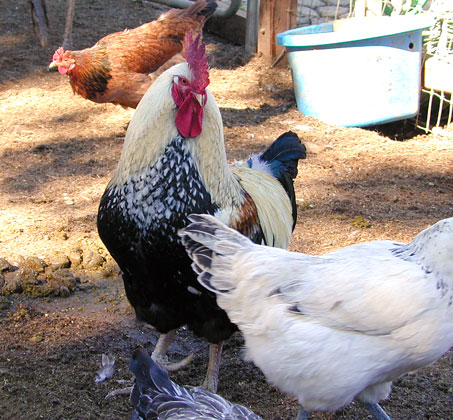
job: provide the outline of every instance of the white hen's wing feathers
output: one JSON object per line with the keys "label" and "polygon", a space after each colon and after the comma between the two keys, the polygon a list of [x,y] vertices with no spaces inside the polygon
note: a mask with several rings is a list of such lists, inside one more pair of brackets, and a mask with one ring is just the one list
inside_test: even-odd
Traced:
{"label": "white hen's wing feathers", "polygon": [[296,266],[296,276],[302,279],[298,289],[282,295],[283,300],[292,300],[300,314],[329,327],[375,335],[384,335],[389,334],[415,320],[427,311],[437,308],[440,295],[433,280],[434,273],[428,274],[416,263],[404,260],[394,255],[392,249],[396,248],[394,243],[384,241],[363,244],[343,249],[325,257],[320,257],[322,262],[308,266],[304,264]]}
{"label": "white hen's wing feathers", "polygon": [[237,277],[233,272],[231,277],[248,279],[238,286],[235,299],[245,295],[249,301],[246,305],[263,304],[267,298],[272,305],[278,300],[304,322],[312,322],[326,327],[374,335],[382,335],[389,334],[414,320],[426,311],[438,306],[433,303],[439,299],[439,292],[436,288],[436,283],[429,276],[433,276],[423,271],[421,266],[395,256],[391,251],[398,245],[389,241],[375,241],[346,248],[324,256],[312,256],[296,253],[279,252],[275,249],[254,247],[253,255],[244,254],[243,258],[239,255],[235,258],[234,267],[237,271]]}

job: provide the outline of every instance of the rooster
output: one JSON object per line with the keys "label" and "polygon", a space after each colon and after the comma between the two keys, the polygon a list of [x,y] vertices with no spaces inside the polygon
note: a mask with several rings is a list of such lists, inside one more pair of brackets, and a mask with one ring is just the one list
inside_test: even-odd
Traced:
{"label": "rooster", "polygon": [[215,11],[217,7],[216,0],[199,0],[186,9],[172,9],[162,15],[156,20],[142,25],[137,28],[109,34],[97,42],[93,47],[77,51],[66,50],[62,47],[56,49],[48,69],[57,69],[62,75],[67,74],[73,91],[86,99],[99,103],[109,103],[117,104],[127,107],[136,108],[142,97],[158,75],[173,65],[185,61],[182,52],[184,35],[190,30],[200,33],[205,22]]}
{"label": "rooster", "polygon": [[122,271],[126,294],[139,319],[153,326],[162,334],[153,353],[153,358],[157,360],[165,356],[171,338],[177,328],[186,325],[199,336],[206,338],[211,343],[207,377],[204,384],[211,391],[217,390],[217,377],[223,341],[238,329],[216,304],[215,295],[200,286],[191,267],[191,263],[177,234],[178,229],[186,226],[190,213],[211,213],[256,242],[286,248],[289,243],[297,216],[293,180],[297,174],[298,160],[305,157],[305,149],[296,134],[289,132],[282,135],[261,155],[251,157],[247,162],[233,166],[228,165],[224,146],[223,125],[219,109],[207,87],[209,80],[207,57],[199,35],[194,42],[190,33],[185,42],[187,62],[176,65],[165,72],[154,82],[141,101],[129,125],[118,166],[101,200],[98,213],[98,229],[100,237]]}
{"label": "rooster", "polygon": [[389,396],[392,381],[405,373],[413,371],[434,362],[453,346],[453,218],[442,220],[421,232],[408,245],[391,241],[374,241],[353,245],[322,256],[313,256],[257,245],[209,215],[191,215],[191,224],[180,232],[201,284],[217,295],[217,302],[244,334],[248,357],[264,372],[267,379],[283,391],[297,398],[300,404],[298,420],[308,419],[308,411],[317,410],[335,411],[348,404],[355,398],[364,404],[377,420],[391,420],[377,402]]}
{"label": "rooster", "polygon": [[188,388],[180,386],[172,381],[165,370],[156,364],[144,349],[138,348],[130,359],[129,367],[135,376],[135,384],[130,397],[134,410],[130,420],[184,420],[213,420],[217,419],[228,420],[262,420],[260,417],[244,406],[232,403],[215,394],[200,387]]}

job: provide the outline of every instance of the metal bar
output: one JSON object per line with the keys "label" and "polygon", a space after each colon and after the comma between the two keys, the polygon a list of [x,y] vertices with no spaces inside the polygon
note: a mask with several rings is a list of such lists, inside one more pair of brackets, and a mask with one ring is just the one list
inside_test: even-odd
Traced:
{"label": "metal bar", "polygon": [[436,126],[439,127],[440,127],[440,124],[443,111],[443,107],[445,96],[443,90],[440,95],[437,96],[440,98],[440,99],[438,115]]}
{"label": "metal bar", "polygon": [[[241,4],[241,0],[231,0],[230,4],[227,9],[222,8],[218,8],[214,14],[214,16],[223,18],[227,18],[235,15],[239,8]],[[193,4],[193,2],[186,0],[150,0],[156,3],[163,4],[169,7],[187,8]]]}
{"label": "metal bar", "polygon": [[248,52],[253,53],[257,51],[258,35],[259,11],[259,0],[248,0],[247,3],[246,33],[245,36],[245,50]]}
{"label": "metal bar", "polygon": [[453,101],[452,103],[453,98],[453,94],[451,92],[450,95],[450,100],[448,101],[449,103],[449,108],[448,117],[447,126],[449,126],[451,124],[453,111]]}
{"label": "metal bar", "polygon": [[429,95],[429,102],[427,114],[426,128],[429,130],[430,129],[431,121],[431,114],[433,97],[434,93],[433,89],[431,89]]}

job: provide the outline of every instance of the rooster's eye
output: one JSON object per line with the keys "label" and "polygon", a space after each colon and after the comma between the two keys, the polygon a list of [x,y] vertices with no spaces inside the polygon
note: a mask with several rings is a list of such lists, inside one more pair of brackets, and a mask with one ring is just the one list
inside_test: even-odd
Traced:
{"label": "rooster's eye", "polygon": [[180,81],[183,85],[187,85],[188,83],[187,79],[186,79],[182,77],[181,76]]}

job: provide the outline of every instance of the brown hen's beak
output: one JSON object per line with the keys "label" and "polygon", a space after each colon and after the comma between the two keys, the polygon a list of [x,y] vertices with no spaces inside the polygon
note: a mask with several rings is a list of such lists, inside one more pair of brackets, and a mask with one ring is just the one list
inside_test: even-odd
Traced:
{"label": "brown hen's beak", "polygon": [[58,69],[58,64],[54,61],[50,63],[48,67],[48,71],[57,71]]}

